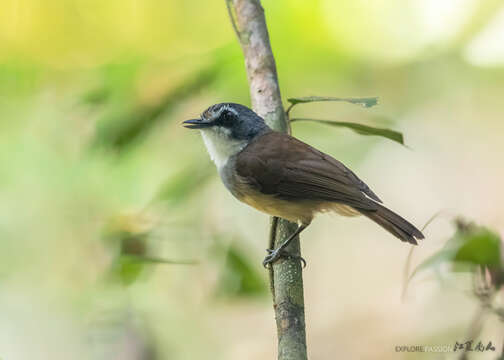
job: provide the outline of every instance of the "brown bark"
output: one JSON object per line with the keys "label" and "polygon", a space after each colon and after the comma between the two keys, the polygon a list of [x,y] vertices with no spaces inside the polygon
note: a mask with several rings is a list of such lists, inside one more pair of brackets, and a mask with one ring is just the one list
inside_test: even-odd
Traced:
{"label": "brown bark", "polygon": [[[282,104],[275,62],[271,48],[263,9],[259,0],[226,0],[232,22],[244,54],[251,99],[253,109],[264,118],[268,125],[277,131],[290,132],[289,123]],[[278,360],[307,360],[304,308],[302,269],[300,260],[293,258],[279,260],[270,269],[270,282],[276,319],[278,339]],[[272,217],[269,248],[277,247],[297,228],[297,224],[281,219]],[[289,253],[300,256],[299,236],[286,248]]]}

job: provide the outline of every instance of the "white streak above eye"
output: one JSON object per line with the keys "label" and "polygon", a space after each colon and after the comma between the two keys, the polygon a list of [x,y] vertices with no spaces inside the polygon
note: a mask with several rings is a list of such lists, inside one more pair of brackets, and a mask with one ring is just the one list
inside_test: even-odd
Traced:
{"label": "white streak above eye", "polygon": [[211,107],[204,112],[201,116],[201,117],[206,119],[207,120],[212,121],[218,119],[224,110],[226,110],[232,113],[236,116],[238,116],[238,112],[231,106],[227,104],[219,104],[219,106],[215,106]]}

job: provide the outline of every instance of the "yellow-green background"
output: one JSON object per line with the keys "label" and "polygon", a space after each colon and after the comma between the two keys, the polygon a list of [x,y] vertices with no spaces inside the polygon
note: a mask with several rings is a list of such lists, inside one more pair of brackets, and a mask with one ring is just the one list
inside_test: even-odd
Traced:
{"label": "yellow-green background", "polygon": [[[267,245],[268,217],[235,201],[222,186],[197,133],[182,128],[179,122],[198,115],[209,105],[227,100],[249,105],[248,90],[241,52],[229,21],[224,1],[96,0],[0,0],[0,359],[272,359],[275,355],[276,336],[265,271],[260,264]],[[265,9],[284,99],[295,96],[380,96],[380,106],[369,109],[338,103],[299,105],[293,114],[394,128],[404,132],[407,148],[381,138],[360,136],[346,130],[305,123],[293,124],[293,134],[348,164],[391,207],[421,227],[435,212],[443,212],[425,231],[427,238],[413,254],[413,266],[440,248],[453,231],[449,219],[458,214],[504,232],[503,175],[504,11],[500,0],[264,0]],[[436,354],[395,353],[395,345],[452,345],[463,340],[476,305],[466,277],[449,275],[443,286],[430,271],[416,277],[401,300],[405,262],[410,248],[367,220],[322,216],[305,233],[301,242],[308,265],[304,273],[309,354],[312,359],[352,359],[435,358]],[[123,254],[128,252],[172,260],[198,260],[198,265],[137,264]],[[490,317],[480,338],[502,348],[502,324]],[[477,358],[495,358],[496,353],[486,352]]]}

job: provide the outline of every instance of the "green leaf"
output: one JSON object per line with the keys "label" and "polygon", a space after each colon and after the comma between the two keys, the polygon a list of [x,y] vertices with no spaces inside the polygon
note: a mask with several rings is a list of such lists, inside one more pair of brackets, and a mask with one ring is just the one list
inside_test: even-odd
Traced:
{"label": "green leaf", "polygon": [[464,244],[458,249],[453,261],[469,263],[475,265],[482,265],[492,267],[497,267],[501,265],[500,252],[501,241],[498,235],[487,229],[481,228],[472,234],[468,234]]}
{"label": "green leaf", "polygon": [[253,297],[263,295],[268,291],[261,273],[257,270],[261,268],[254,265],[248,257],[248,252],[244,251],[232,244],[227,251],[225,265],[219,279],[216,293],[220,296],[235,297]]}
{"label": "green leaf", "polygon": [[369,108],[378,104],[378,97],[356,98],[346,98],[330,97],[312,96],[307,97],[303,97],[291,98],[286,99],[293,105],[302,103],[319,102],[325,102],[329,101],[334,102],[346,102],[354,104],[360,105],[366,108]]}
{"label": "green leaf", "polygon": [[428,268],[437,267],[445,262],[452,264],[451,272],[465,272],[472,271],[475,265],[486,266],[490,268],[498,269],[502,267],[501,260],[501,240],[498,235],[486,228],[476,226],[470,223],[466,223],[459,219],[456,223],[457,229],[454,235],[450,238],[442,249],[422,262],[414,271],[410,277],[411,280],[417,273]]}
{"label": "green leaf", "polygon": [[141,278],[146,278],[147,274],[146,270],[152,269],[149,265],[167,264],[174,265],[189,265],[196,264],[196,261],[172,260],[148,256],[128,255],[119,255],[112,264],[109,275],[113,281],[117,281],[125,285],[130,285],[132,284]]}
{"label": "green leaf", "polygon": [[307,121],[316,122],[332,126],[339,127],[343,127],[348,128],[359,134],[367,136],[379,136],[384,137],[401,144],[404,145],[404,141],[402,133],[392,130],[384,128],[379,128],[361,124],[357,123],[336,121],[316,119],[306,118],[295,118],[290,120],[291,122],[302,121]]}
{"label": "green leaf", "polygon": [[120,282],[124,285],[130,285],[136,281],[140,276],[143,272],[144,268],[144,264],[134,261],[130,257],[120,256],[115,263],[112,268],[112,277]]}
{"label": "green leaf", "polygon": [[105,103],[110,99],[111,95],[111,90],[108,88],[104,87],[101,87],[90,90],[82,96],[81,102],[84,104],[91,105],[95,106],[100,105]]}
{"label": "green leaf", "polygon": [[431,268],[435,268],[439,267],[443,263],[452,261],[455,255],[455,251],[452,249],[442,249],[429,257],[417,266],[409,278],[412,279],[415,275],[421,271]]}

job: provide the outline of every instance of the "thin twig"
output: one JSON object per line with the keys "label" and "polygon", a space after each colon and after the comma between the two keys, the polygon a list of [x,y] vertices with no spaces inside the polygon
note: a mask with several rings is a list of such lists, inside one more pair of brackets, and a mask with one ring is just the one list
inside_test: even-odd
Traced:
{"label": "thin twig", "polygon": [[[416,246],[411,246],[405,265],[403,273],[403,290],[401,296],[401,301],[405,302],[404,301],[407,291],[409,283],[411,279],[411,267],[413,255]],[[443,213],[443,210],[440,210],[430,217],[421,229],[422,232],[437,218]]]}
{"label": "thin twig", "polygon": [[295,105],[296,105],[295,103],[291,103],[287,109],[286,109],[285,113],[288,120],[290,123],[290,112]]}
{"label": "thin twig", "polygon": [[[231,18],[238,36],[244,55],[252,105],[254,111],[260,115],[272,129],[290,134],[290,128],[281,98],[275,62],[272,52],[263,9],[259,0],[226,0]],[[299,236],[286,249],[293,257],[276,262],[270,267],[269,271],[277,329],[278,341],[278,360],[307,360],[304,309],[303,283],[301,263],[298,259],[300,255]],[[289,222],[283,219],[272,218],[269,244],[270,248],[276,247],[286,239],[297,228],[297,224]]]}
{"label": "thin twig", "polygon": [[[466,339],[469,341],[474,340],[480,333],[482,329],[482,323],[485,315],[488,309],[484,306],[480,306],[474,316],[470,326],[468,330]],[[458,359],[462,360],[468,360],[468,348],[466,347]]]}
{"label": "thin twig", "polygon": [[232,0],[226,0],[226,4],[228,12],[229,17],[233,28],[235,33],[239,40],[240,40],[241,35],[236,23],[236,18],[233,12],[232,4]]}

